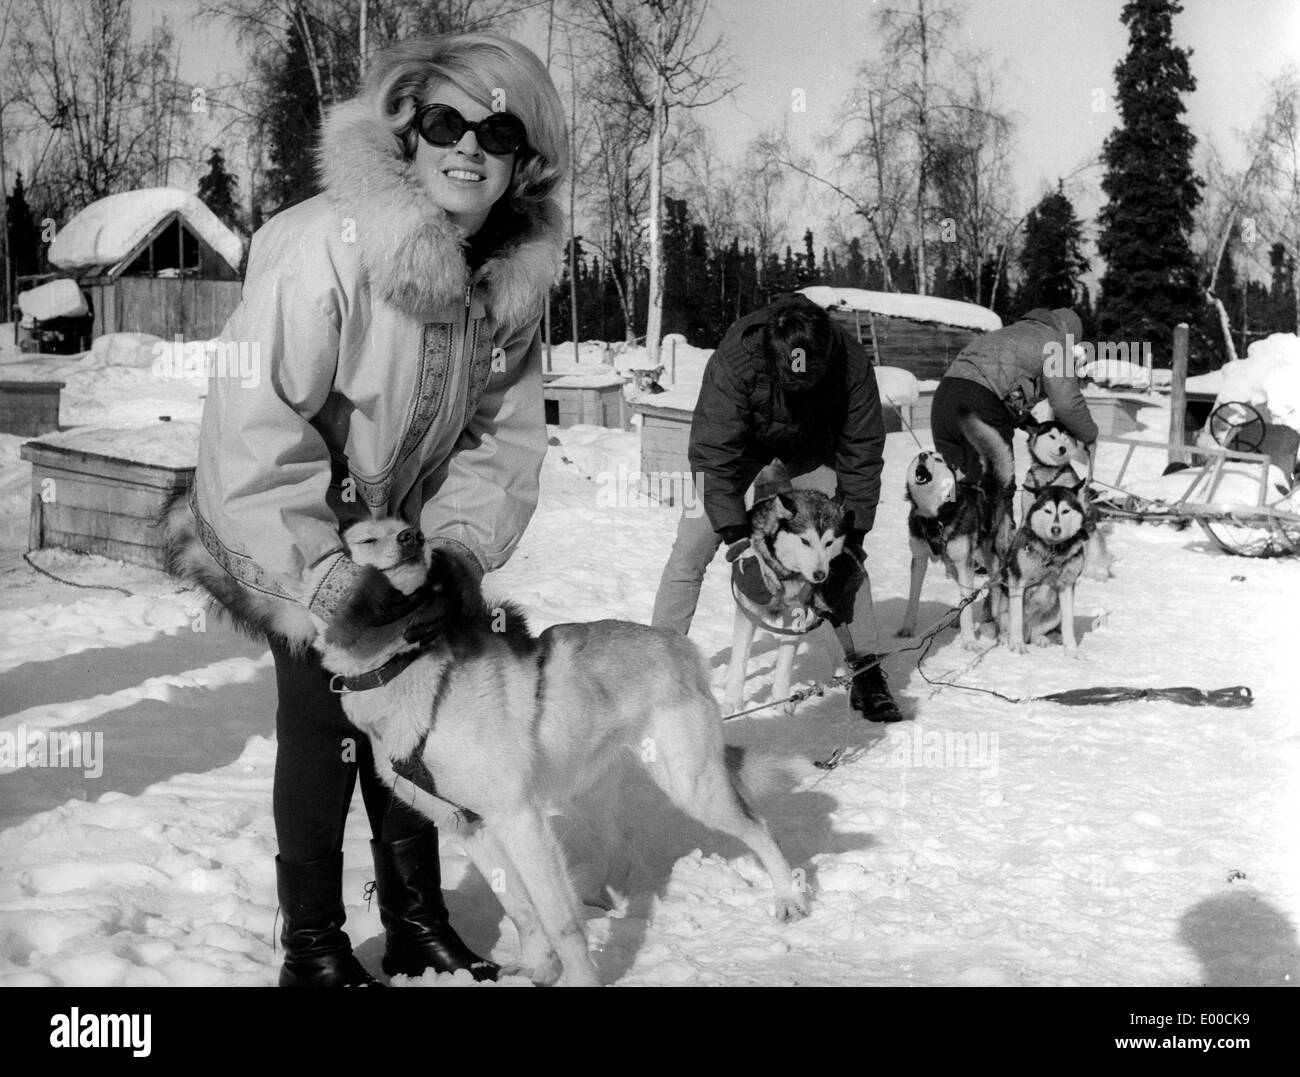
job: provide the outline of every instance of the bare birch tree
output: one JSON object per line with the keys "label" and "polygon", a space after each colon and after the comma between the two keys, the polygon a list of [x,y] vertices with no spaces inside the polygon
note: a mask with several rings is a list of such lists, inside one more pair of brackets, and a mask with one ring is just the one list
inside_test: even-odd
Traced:
{"label": "bare birch tree", "polygon": [[[662,254],[662,226],[663,176],[666,162],[672,158],[668,133],[677,112],[709,105],[732,90],[731,76],[721,37],[703,41],[703,24],[709,0],[578,0],[571,5],[571,15],[591,44],[598,73],[591,83],[593,103],[616,112],[620,125],[629,132],[645,126],[644,154],[649,158],[649,214],[645,230],[649,244],[649,296],[646,337],[650,365],[657,365],[663,305]],[[606,141],[603,145],[616,153],[622,153]]]}
{"label": "bare birch tree", "polygon": [[141,184],[160,175],[177,150],[158,134],[170,119],[189,112],[189,89],[177,79],[173,35],[165,19],[144,40],[134,40],[130,0],[17,0],[5,59],[9,73],[21,71],[25,77],[10,81],[6,103],[18,106],[19,124],[41,148],[29,182],[49,210],[61,215],[81,208],[95,200]]}

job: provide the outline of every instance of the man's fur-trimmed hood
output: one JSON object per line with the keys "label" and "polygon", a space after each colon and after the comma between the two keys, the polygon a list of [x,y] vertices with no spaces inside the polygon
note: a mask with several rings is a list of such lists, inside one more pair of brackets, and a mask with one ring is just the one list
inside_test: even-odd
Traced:
{"label": "man's fur-trimmed hood", "polygon": [[[470,274],[463,236],[417,180],[413,164],[403,156],[399,140],[378,121],[364,102],[352,100],[333,107],[323,125],[318,167],[325,193],[344,217],[353,219],[361,263],[377,296],[419,321],[432,321],[450,304],[461,303]],[[481,268],[487,291],[486,304],[495,321],[513,330],[538,317],[559,267],[564,243],[564,216],[554,198],[528,204],[514,219],[518,226],[503,238]]]}

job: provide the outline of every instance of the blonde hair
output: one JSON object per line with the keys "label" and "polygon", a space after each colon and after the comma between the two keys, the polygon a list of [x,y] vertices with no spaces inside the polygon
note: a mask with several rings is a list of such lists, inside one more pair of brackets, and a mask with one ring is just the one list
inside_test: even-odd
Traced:
{"label": "blonde hair", "polygon": [[414,124],[417,109],[436,85],[450,83],[486,108],[504,109],[524,122],[528,142],[517,154],[508,200],[517,209],[546,200],[567,176],[569,161],[567,131],[562,103],[549,73],[534,52],[516,41],[489,32],[410,39],[385,48],[372,59],[361,96],[399,141],[404,157],[414,158],[418,136]]}

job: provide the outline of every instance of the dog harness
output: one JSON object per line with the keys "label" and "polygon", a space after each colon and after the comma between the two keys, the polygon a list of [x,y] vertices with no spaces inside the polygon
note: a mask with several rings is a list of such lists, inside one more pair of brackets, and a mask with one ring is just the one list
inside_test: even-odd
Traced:
{"label": "dog harness", "polygon": [[[1056,469],[1046,481],[1036,485],[1032,485],[1028,474],[1022,488],[1036,496],[1053,486],[1060,486],[1073,492],[1077,492],[1084,484],[1084,479],[1076,472],[1071,463],[1067,461]],[[1068,473],[1074,480],[1073,484],[1059,482],[1060,478]]]}
{"label": "dog harness", "polygon": [[909,533],[914,537],[925,542],[932,556],[940,557],[947,540],[949,527],[956,515],[959,507],[957,501],[947,501],[940,507],[938,515],[934,517],[924,516],[917,512],[910,513],[908,520]]}

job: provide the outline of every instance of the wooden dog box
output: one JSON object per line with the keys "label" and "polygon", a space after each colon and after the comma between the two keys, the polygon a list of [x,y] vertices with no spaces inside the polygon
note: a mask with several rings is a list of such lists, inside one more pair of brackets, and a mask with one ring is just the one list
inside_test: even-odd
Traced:
{"label": "wooden dog box", "polygon": [[20,456],[32,463],[31,513],[29,523],[29,550],[57,547],[99,555],[160,569],[165,565],[159,517],[170,496],[191,486],[197,460],[198,428],[194,423],[175,423],[122,431],[78,430],[21,445]]}
{"label": "wooden dog box", "polygon": [[626,408],[623,393],[624,379],[616,374],[558,376],[544,381],[543,393],[546,411],[546,422],[550,425],[565,427],[581,424],[627,429]]}
{"label": "wooden dog box", "polygon": [[66,384],[62,381],[36,378],[6,378],[0,381],[0,432],[25,437],[33,437],[59,430],[60,393]]}

